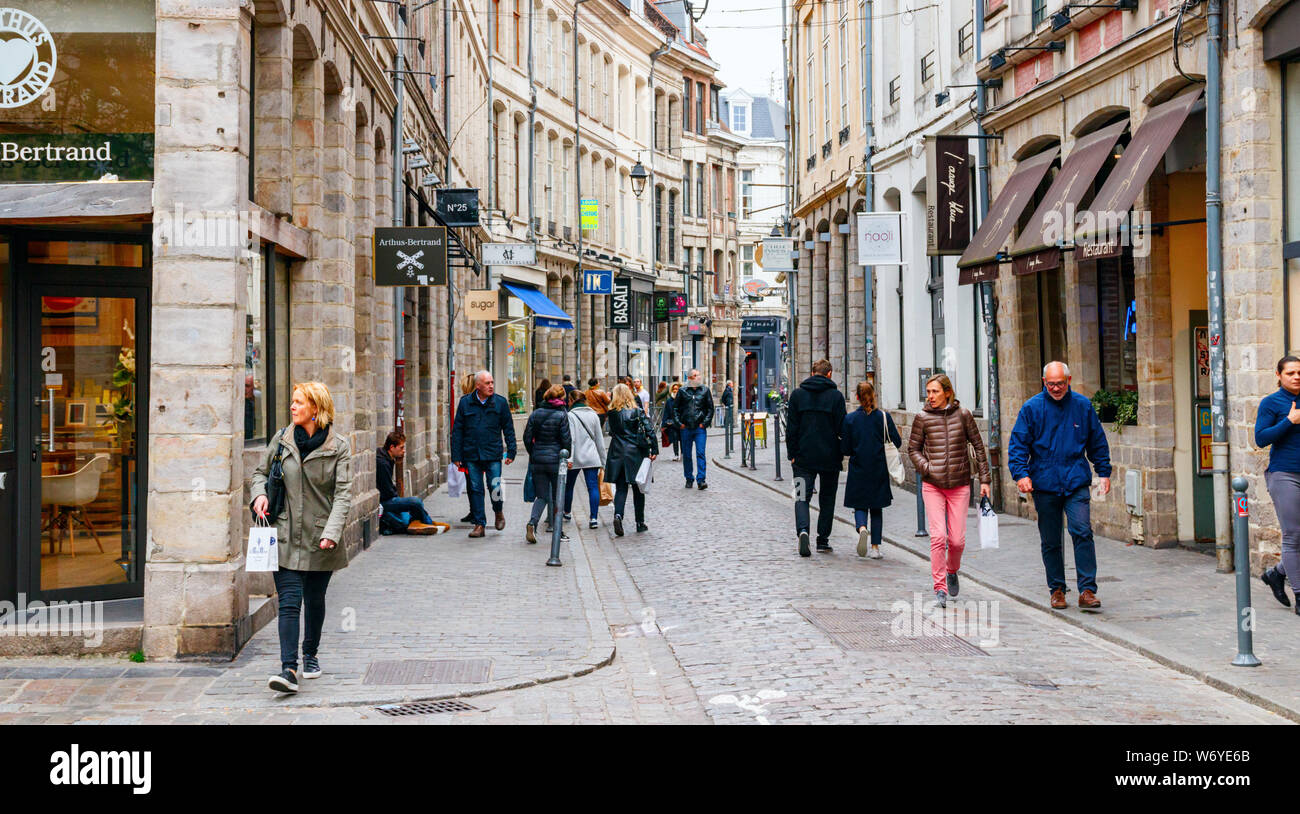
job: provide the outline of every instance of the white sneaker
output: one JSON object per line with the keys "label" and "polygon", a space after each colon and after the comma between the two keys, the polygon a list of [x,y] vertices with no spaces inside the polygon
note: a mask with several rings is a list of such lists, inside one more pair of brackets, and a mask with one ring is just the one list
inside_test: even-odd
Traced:
{"label": "white sneaker", "polygon": [[870,536],[870,532],[869,528],[863,527],[859,532],[859,536],[856,551],[858,557],[866,557]]}
{"label": "white sneaker", "polygon": [[868,556],[872,559],[883,559],[883,554],[880,546],[872,546],[870,552]]}

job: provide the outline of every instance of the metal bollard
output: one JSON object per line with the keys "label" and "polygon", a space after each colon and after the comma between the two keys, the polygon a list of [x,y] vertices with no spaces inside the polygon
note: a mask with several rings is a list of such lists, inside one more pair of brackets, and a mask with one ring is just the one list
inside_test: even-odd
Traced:
{"label": "metal bollard", "polygon": [[1238,653],[1232,662],[1232,666],[1254,667],[1262,663],[1253,653],[1253,612],[1250,595],[1249,528],[1248,500],[1246,493],[1249,484],[1242,476],[1232,480],[1234,514],[1233,525],[1234,564],[1236,576],[1237,630]]}
{"label": "metal bollard", "polygon": [[916,485],[917,529],[914,536],[919,537],[925,537],[929,535],[927,527],[925,508],[923,498],[923,482],[921,474],[918,472],[915,477]]}
{"label": "metal bollard", "polygon": [[779,410],[778,412],[773,413],[774,441],[775,481],[783,481],[781,470],[781,452],[780,431],[781,423]]}
{"label": "metal bollard", "polygon": [[756,443],[757,429],[756,420],[751,420],[750,437],[749,467],[751,471],[757,471],[756,460]]}
{"label": "metal bollard", "polygon": [[550,558],[546,561],[546,566],[561,566],[562,562],[559,557],[563,524],[563,499],[565,487],[567,465],[566,463],[570,453],[568,450],[561,450],[556,485],[554,490],[551,509],[552,521],[552,536]]}
{"label": "metal bollard", "polygon": [[746,414],[741,412],[741,429],[740,438],[741,468],[747,467],[748,443],[748,435],[749,427],[751,422],[746,419]]}
{"label": "metal bollard", "polygon": [[734,410],[732,406],[727,406],[724,422],[726,434],[725,437],[725,449],[724,458],[730,458],[734,445],[733,433],[734,425]]}

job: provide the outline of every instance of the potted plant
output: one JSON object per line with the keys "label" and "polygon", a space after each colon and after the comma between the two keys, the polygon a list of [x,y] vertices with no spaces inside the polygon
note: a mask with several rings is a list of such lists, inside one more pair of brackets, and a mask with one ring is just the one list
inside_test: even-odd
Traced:
{"label": "potted plant", "polygon": [[118,360],[111,377],[111,384],[120,390],[111,403],[112,416],[117,425],[119,438],[125,446],[131,441],[135,427],[134,416],[135,411],[134,388],[136,377],[134,349],[124,346],[119,353]]}
{"label": "potted plant", "polygon": [[1105,422],[1114,421],[1118,406],[1118,394],[1112,391],[1102,389],[1095,392],[1091,399],[1094,409],[1097,413],[1100,421]]}

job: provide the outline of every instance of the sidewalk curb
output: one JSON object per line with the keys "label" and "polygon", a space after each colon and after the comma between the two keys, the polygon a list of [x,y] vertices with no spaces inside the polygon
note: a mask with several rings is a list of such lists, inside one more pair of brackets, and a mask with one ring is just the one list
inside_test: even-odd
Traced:
{"label": "sidewalk curb", "polygon": [[[1040,611],[1116,645],[1126,648],[1162,665],[1194,678],[1214,688],[1237,697],[1265,710],[1300,724],[1300,708],[1281,703],[1256,693],[1216,670],[1195,665],[1183,657],[1163,652],[1158,644],[1144,637],[1133,635],[1115,626],[1094,620],[1092,616],[1052,610],[1047,601],[1030,596],[987,572],[967,567],[960,572],[966,580],[1005,595],[1022,604]],[[787,497],[789,493],[773,484],[715,457],[712,462],[722,469]],[[900,549],[928,562],[930,551],[919,549],[914,542],[905,541],[885,532],[882,538]],[[853,522],[836,514],[835,521],[852,528]],[[817,507],[810,504],[810,511],[817,511]],[[1228,665],[1223,665],[1226,670],[1235,669]]]}

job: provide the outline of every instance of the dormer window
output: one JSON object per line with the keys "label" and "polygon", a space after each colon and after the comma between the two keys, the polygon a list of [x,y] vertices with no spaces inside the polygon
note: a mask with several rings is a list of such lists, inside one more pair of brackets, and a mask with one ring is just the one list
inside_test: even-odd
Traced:
{"label": "dormer window", "polygon": [[732,117],[731,128],[734,132],[741,133],[747,133],[749,130],[749,105],[736,105],[732,104],[731,109]]}

